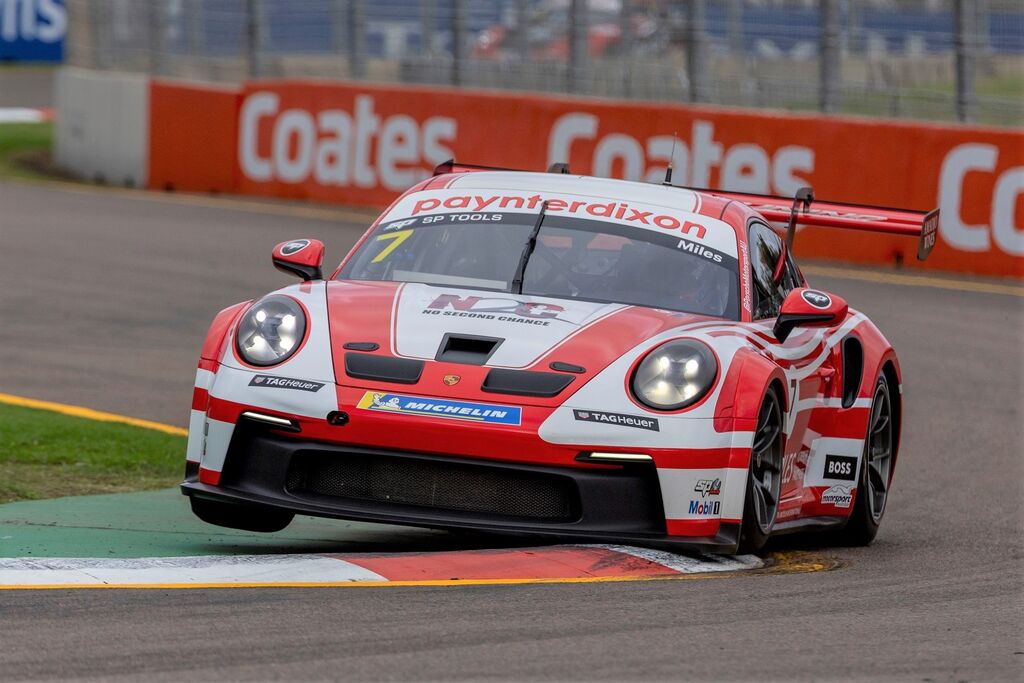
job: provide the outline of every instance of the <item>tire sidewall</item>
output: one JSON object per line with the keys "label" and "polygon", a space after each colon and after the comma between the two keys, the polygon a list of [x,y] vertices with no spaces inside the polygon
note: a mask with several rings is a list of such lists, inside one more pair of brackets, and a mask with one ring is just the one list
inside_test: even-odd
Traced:
{"label": "tire sidewall", "polygon": [[[752,470],[754,459],[753,447],[751,447],[747,473],[743,516],[741,528],[738,552],[745,553],[756,552],[763,548],[771,534],[771,528],[767,533],[761,530],[754,508],[754,480]],[[780,418],[784,420],[784,414],[779,396],[772,390],[768,390],[772,394],[780,413]],[[768,399],[769,394],[767,392],[760,405],[758,415]],[[780,438],[784,439],[784,422],[780,427]],[[755,424],[755,435],[759,426]],[[783,444],[783,455],[785,450]],[[772,524],[774,528],[775,519]]]}
{"label": "tire sidewall", "polygon": [[[872,516],[869,503],[868,462],[871,443],[872,416],[874,412],[875,400],[880,386],[884,386],[890,406],[890,420],[895,420],[890,385],[884,373],[879,373],[873,390],[865,436],[865,441],[859,471],[854,506],[841,537],[842,542],[852,545],[868,545],[877,534],[888,506],[888,495],[881,515],[877,521]],[[887,484],[891,484],[892,469]]]}

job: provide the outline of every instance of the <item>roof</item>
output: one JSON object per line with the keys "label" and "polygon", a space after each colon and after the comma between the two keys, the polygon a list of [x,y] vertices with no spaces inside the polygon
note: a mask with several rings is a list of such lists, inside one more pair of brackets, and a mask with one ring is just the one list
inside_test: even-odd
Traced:
{"label": "roof", "polygon": [[448,188],[527,190],[543,191],[561,194],[571,194],[618,201],[641,203],[692,212],[696,212],[699,206],[700,193],[688,189],[655,184],[582,175],[527,172],[480,171],[452,174],[452,180],[447,184]]}

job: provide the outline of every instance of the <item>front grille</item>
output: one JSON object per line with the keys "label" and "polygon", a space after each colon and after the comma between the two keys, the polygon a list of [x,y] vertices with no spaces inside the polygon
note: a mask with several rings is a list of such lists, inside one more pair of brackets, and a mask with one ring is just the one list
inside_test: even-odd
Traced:
{"label": "front grille", "polygon": [[287,474],[286,489],[294,495],[312,494],[340,499],[377,502],[447,511],[480,514],[502,518],[515,518],[556,522],[570,521],[579,518],[579,503],[575,484],[567,477],[511,468],[407,457],[347,453],[327,454],[306,451],[294,455]]}

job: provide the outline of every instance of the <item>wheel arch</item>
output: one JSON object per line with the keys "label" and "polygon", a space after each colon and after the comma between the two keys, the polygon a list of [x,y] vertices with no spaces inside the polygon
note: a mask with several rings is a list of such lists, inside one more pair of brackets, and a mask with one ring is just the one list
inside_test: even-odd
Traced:
{"label": "wheel arch", "polygon": [[903,400],[901,386],[901,379],[895,354],[883,361],[880,373],[876,373],[875,378],[879,374],[884,375],[890,387],[890,399],[894,419],[893,474],[899,458],[902,430]]}
{"label": "wheel arch", "polygon": [[715,411],[716,429],[722,432],[732,428],[731,423],[735,420],[756,420],[765,394],[770,388],[775,387],[785,413],[789,405],[789,392],[785,376],[781,368],[765,357],[751,349],[745,348],[736,352],[725,378]]}
{"label": "wheel arch", "polygon": [[890,396],[895,424],[893,463],[895,472],[895,464],[898,459],[902,433],[903,410],[902,373],[898,357],[892,345],[869,320],[857,327],[853,333],[858,336],[863,348],[863,372],[858,396],[862,398],[873,399],[876,381],[880,375],[885,377],[890,389]]}
{"label": "wheel arch", "polygon": [[225,343],[229,335],[229,331],[242,312],[251,304],[251,300],[235,304],[224,309],[215,316],[207,332],[200,354],[200,358],[205,360],[219,363],[222,357]]}

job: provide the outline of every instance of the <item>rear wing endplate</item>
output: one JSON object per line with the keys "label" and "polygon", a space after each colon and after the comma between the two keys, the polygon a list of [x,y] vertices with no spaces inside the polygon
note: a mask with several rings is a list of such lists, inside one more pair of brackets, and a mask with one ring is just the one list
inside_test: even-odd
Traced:
{"label": "rear wing endplate", "polygon": [[787,224],[787,245],[791,246],[796,225],[841,228],[899,235],[918,238],[917,258],[922,261],[927,258],[935,244],[939,221],[939,209],[923,212],[892,208],[817,200],[810,188],[801,188],[794,198],[712,190],[710,194],[744,203],[757,211],[770,221]]}

